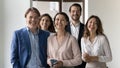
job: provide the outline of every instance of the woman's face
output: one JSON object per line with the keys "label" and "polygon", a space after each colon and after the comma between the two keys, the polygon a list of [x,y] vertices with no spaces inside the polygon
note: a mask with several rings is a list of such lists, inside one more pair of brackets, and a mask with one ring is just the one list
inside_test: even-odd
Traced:
{"label": "woman's face", "polygon": [[48,30],[49,27],[51,23],[50,24],[50,20],[48,16],[43,16],[40,21],[39,26],[40,26],[42,30]]}
{"label": "woman's face", "polygon": [[88,22],[87,27],[90,33],[91,32],[96,32],[97,28],[97,23],[95,18],[91,18]]}
{"label": "woman's face", "polygon": [[65,30],[65,25],[66,27],[67,23],[66,19],[64,15],[58,14],[55,19],[55,24],[54,24],[56,29],[59,30]]}

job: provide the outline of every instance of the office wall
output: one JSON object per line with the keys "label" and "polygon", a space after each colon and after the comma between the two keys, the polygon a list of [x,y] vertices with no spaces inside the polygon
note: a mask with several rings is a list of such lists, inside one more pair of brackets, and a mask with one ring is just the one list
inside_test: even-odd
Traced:
{"label": "office wall", "polygon": [[[59,12],[59,3],[57,2],[56,3],[58,3],[58,4],[53,4],[53,3],[52,4],[53,4],[53,6],[51,6],[50,2],[43,2],[43,1],[33,1],[33,6],[36,7],[40,11],[41,14],[44,14],[44,13],[49,13],[51,17],[54,18],[55,14]],[[78,3],[78,2],[64,2],[62,3],[62,12],[66,12],[68,14],[69,17],[71,16],[69,15],[69,7],[70,7],[70,5],[72,5],[73,3]],[[80,17],[80,20],[83,23],[83,10],[82,10],[82,16]],[[82,5],[83,5],[80,1],[79,4],[83,7]],[[58,8],[57,10],[56,8]],[[71,20],[71,17],[70,20]],[[58,7],[57,7],[58,6]],[[46,8],[47,8],[47,9]],[[52,9],[51,9],[52,8]]]}
{"label": "office wall", "polygon": [[3,56],[1,55],[4,55],[3,51],[4,43],[3,45],[4,40],[3,42],[4,38],[3,40],[3,33],[4,33],[3,29],[4,31],[3,26],[4,26],[3,19],[3,13],[2,15],[3,11],[3,6],[2,8],[3,4],[3,2],[4,1],[0,0],[0,68],[3,68],[3,63],[4,65],[3,60]]}
{"label": "office wall", "polygon": [[93,14],[98,15],[101,19],[102,20],[105,34],[107,35],[110,42],[110,45],[112,50],[113,58],[112,62],[109,62],[108,65],[109,68],[120,68],[120,52],[119,54],[120,50],[120,39],[119,41],[120,37],[120,29],[119,31],[120,27],[120,3],[119,5],[120,1],[120,0],[89,0],[88,3],[88,14],[89,16]]}
{"label": "office wall", "polygon": [[[25,26],[24,12],[25,12],[28,7],[30,7],[30,0],[0,0],[0,68],[11,68],[10,59],[10,47],[11,39],[13,31],[22,27]],[[98,15],[101,19],[102,20],[105,34],[107,35],[111,45],[110,45],[112,50],[113,58],[112,62],[109,62],[108,64],[109,68],[119,68],[120,66],[120,62],[119,64],[120,58],[119,59],[120,55],[120,53],[119,55],[120,49],[120,41],[119,43],[120,35],[120,29],[119,31],[120,27],[119,28],[120,24],[120,7],[119,9],[120,5],[120,0],[89,0],[88,3],[88,14],[89,16],[93,14]]]}
{"label": "office wall", "polygon": [[10,49],[11,39],[13,31],[22,27],[26,25],[25,24],[24,14],[26,10],[26,9],[30,7],[30,0],[0,0],[0,68],[11,68],[10,59]]}
{"label": "office wall", "polygon": [[[33,7],[35,7],[40,11],[41,15],[45,13],[51,14],[50,15],[53,19],[54,15],[58,12],[56,9],[51,10],[50,7],[50,3],[49,2],[45,2],[41,1],[43,2],[39,1],[33,1]],[[57,4],[55,5],[58,6]],[[55,2],[57,3],[59,2]]]}

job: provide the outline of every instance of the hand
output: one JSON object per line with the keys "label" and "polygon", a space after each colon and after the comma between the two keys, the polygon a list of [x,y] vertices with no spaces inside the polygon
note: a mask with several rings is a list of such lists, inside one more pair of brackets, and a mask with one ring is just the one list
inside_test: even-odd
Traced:
{"label": "hand", "polygon": [[88,58],[89,56],[89,54],[85,53],[83,55],[84,58]]}
{"label": "hand", "polygon": [[55,59],[52,58],[47,60],[47,64],[52,67],[54,66],[52,65],[55,65],[58,61]]}
{"label": "hand", "polygon": [[57,68],[59,68],[63,66],[63,62],[61,61],[57,61],[57,63],[52,67]]}
{"label": "hand", "polygon": [[89,56],[89,54],[85,53],[84,52],[83,56],[86,62],[91,62],[98,61],[98,56]]}
{"label": "hand", "polygon": [[91,61],[91,57],[88,55],[90,54],[84,53],[83,56],[86,62],[90,62]]}

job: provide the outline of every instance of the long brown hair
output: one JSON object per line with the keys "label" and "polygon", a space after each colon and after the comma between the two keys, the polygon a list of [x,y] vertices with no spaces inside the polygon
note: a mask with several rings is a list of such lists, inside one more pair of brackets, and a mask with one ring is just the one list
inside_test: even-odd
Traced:
{"label": "long brown hair", "polygon": [[65,29],[67,32],[67,27],[69,22],[69,18],[67,14],[64,12],[61,12],[57,13],[54,17],[54,21],[55,23],[56,16],[59,15],[59,14],[64,16],[66,21],[67,21],[67,26],[66,24]]}
{"label": "long brown hair", "polygon": [[86,38],[91,35],[90,34],[90,33],[87,27],[88,23],[90,19],[95,18],[96,20],[97,27],[96,34],[99,35],[104,35],[103,30],[102,23],[99,17],[95,15],[93,15],[89,17],[86,23],[84,32],[83,37],[87,37]]}
{"label": "long brown hair", "polygon": [[[46,13],[41,16],[40,17],[40,21],[43,17],[47,16],[50,20],[50,26],[48,27],[48,31],[52,32],[56,32],[55,31],[52,18],[48,13]],[[40,24],[38,27],[41,29]],[[39,21],[39,23],[40,23],[40,22]]]}

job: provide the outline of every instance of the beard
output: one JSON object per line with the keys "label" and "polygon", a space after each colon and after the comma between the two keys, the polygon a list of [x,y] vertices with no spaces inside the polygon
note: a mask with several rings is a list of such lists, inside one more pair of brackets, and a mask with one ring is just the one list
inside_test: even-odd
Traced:
{"label": "beard", "polygon": [[72,20],[77,21],[79,21],[79,18],[81,17],[77,16],[72,16]]}

